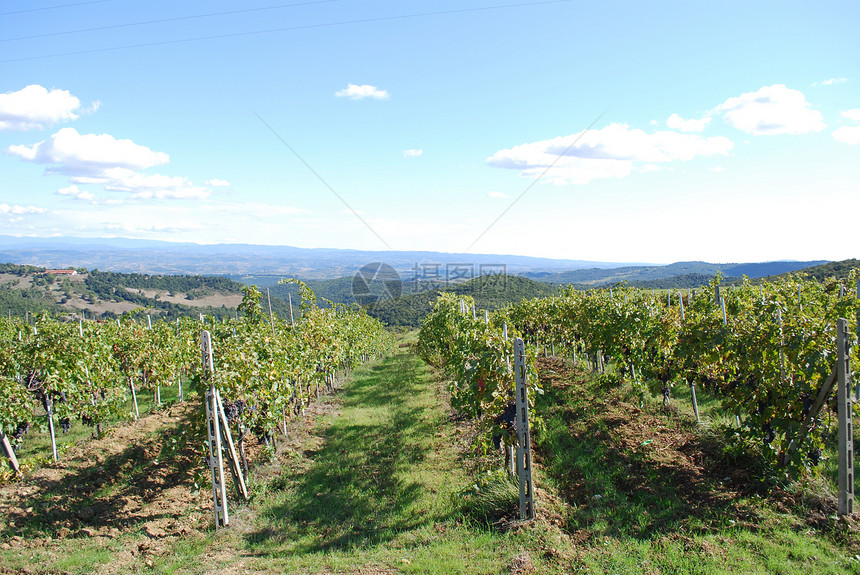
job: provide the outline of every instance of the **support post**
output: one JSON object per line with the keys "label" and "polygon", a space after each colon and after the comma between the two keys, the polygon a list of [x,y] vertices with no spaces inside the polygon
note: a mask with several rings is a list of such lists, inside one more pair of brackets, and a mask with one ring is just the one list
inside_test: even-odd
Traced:
{"label": "support post", "polygon": [[20,468],[19,463],[16,456],[13,448],[7,437],[0,428],[0,440],[15,472],[18,473],[20,472]]}
{"label": "support post", "polygon": [[851,335],[847,319],[841,318],[837,321],[837,344],[838,348],[837,361],[838,433],[838,515],[852,515],[854,511],[854,467],[852,402],[851,393],[851,370],[850,361]]}
{"label": "support post", "polygon": [[249,498],[245,480],[242,471],[242,466],[234,446],[228,420],[225,413],[222,400],[219,391],[215,387],[215,396],[218,408],[218,414],[220,418],[220,422],[224,429],[224,433],[228,448],[227,452],[230,459],[231,471],[232,472],[239,496],[246,500]]}
{"label": "support post", "polygon": [[530,439],[525,348],[522,338],[515,338],[514,343],[514,368],[516,387],[515,393],[516,399],[516,421],[518,441],[517,448],[517,464],[519,480],[520,498],[520,520],[534,519],[535,515],[532,475]]}
{"label": "support post", "polygon": [[137,421],[139,417],[139,408],[137,400],[135,387],[134,384],[134,377],[129,377],[129,383],[133,401],[135,412],[134,420]]}
{"label": "support post", "polygon": [[294,324],[294,321],[293,308],[291,300],[291,294],[288,294],[288,302],[290,310],[290,316],[291,326],[295,325]]}
{"label": "support post", "polygon": [[229,520],[221,443],[221,437],[218,412],[217,393],[214,384],[214,364],[211,337],[209,331],[202,331],[201,336],[201,344],[203,371],[210,381],[210,386],[205,395],[205,404],[207,423],[209,462],[213,491],[213,508],[216,528],[229,526]]}
{"label": "support post", "polygon": [[50,398],[49,392],[45,391],[46,395],[46,408],[53,455],[53,461],[58,461],[58,456],[56,443],[55,430],[53,420],[52,402]]}
{"label": "support post", "polygon": [[268,309],[270,317],[270,322],[272,333],[273,339],[275,336],[275,329],[272,308],[271,304],[270,291],[267,286],[267,295]]}
{"label": "support post", "polygon": [[700,424],[700,416],[697,401],[695,385],[695,381],[691,381],[690,385],[691,389],[692,402],[697,422],[697,424]]}

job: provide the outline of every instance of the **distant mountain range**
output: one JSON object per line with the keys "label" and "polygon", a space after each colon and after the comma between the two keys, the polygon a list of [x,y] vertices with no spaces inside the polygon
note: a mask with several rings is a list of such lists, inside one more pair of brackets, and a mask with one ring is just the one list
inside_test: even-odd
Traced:
{"label": "distant mountain range", "polygon": [[435,284],[456,283],[483,275],[503,273],[510,276],[517,275],[548,284],[594,287],[623,282],[646,288],[685,288],[703,284],[719,272],[727,278],[748,277],[752,279],[787,273],[829,263],[825,260],[717,264],[699,261],[681,262],[665,265],[618,263],[505,255],[452,253],[421,251],[369,251],[342,249],[313,249],[279,246],[236,244],[207,245],[117,238],[25,238],[0,235],[0,263],[5,262],[51,268],[71,267],[130,273],[177,275],[225,276],[247,285],[273,286],[284,277],[296,277],[306,280],[339,280],[340,284],[325,287],[337,293],[349,291],[352,276],[365,265],[380,261],[394,268],[406,283]]}
{"label": "distant mountain range", "polygon": [[[688,262],[680,262],[662,266],[621,266],[610,269],[593,267],[553,273],[543,272],[525,272],[520,275],[538,281],[556,284],[571,284],[583,286],[598,286],[626,281],[639,287],[668,287],[657,281],[672,278],[679,278],[678,283],[683,284],[680,278],[684,278],[693,285],[674,285],[670,287],[690,287],[707,283],[708,279],[719,273],[728,278],[746,276],[752,279],[782,274],[828,263],[828,260],[804,261],[784,261],[757,263],[742,263],[716,264],[698,261]],[[653,285],[641,285],[648,281]]]}
{"label": "distant mountain range", "polygon": [[[242,297],[243,285],[257,285],[278,317],[289,317],[288,301],[300,302],[298,285],[276,283],[284,277],[298,277],[306,281],[325,306],[325,300],[350,305],[356,302],[355,292],[364,297],[385,288],[394,299],[383,299],[368,308],[369,313],[391,325],[417,326],[441,291],[473,295],[481,309],[492,310],[509,303],[557,294],[561,286],[571,284],[580,289],[611,286],[620,282],[643,289],[685,289],[706,285],[718,273],[723,274],[725,283],[737,283],[742,275],[759,282],[797,270],[817,279],[832,277],[843,279],[860,266],[859,260],[725,264],[682,262],[661,266],[654,265],[599,267],[593,262],[487,255],[444,254],[435,252],[364,252],[345,250],[304,250],[299,248],[237,245],[205,246],[121,240],[106,243],[90,240],[8,240],[0,235],[0,307],[15,315],[45,311],[58,314],[75,313],[107,318],[139,308],[167,317],[204,314],[232,318]],[[357,280],[372,280],[365,274],[356,274],[363,264],[381,260],[397,268],[401,278],[372,276],[379,283],[367,286]],[[446,266],[469,272],[455,281],[445,281]],[[44,268],[77,268],[81,273],[69,274],[44,273]],[[503,275],[480,275],[482,265],[497,272],[500,261],[505,267]],[[590,266],[578,269],[568,267],[586,264]],[[139,272],[116,273],[131,269]]]}
{"label": "distant mountain range", "polygon": [[320,249],[240,244],[222,244],[208,245],[113,238],[36,238],[0,236],[0,261],[44,267],[73,267],[131,273],[211,275],[228,276],[239,281],[250,277],[260,285],[272,284],[282,277],[298,277],[304,279],[329,279],[352,275],[367,263],[382,262],[391,266],[402,275],[417,275],[429,281],[432,274],[439,274],[435,279],[448,280],[458,272],[462,280],[503,269],[506,274],[519,275],[528,272],[553,273],[582,268],[611,268],[630,264],[506,255],[451,253],[421,251],[368,251],[344,249]]}

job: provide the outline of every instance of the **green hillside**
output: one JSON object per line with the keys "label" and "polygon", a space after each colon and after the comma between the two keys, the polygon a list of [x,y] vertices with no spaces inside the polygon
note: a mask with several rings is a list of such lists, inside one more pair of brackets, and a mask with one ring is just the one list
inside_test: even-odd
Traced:
{"label": "green hillside", "polygon": [[469,281],[442,289],[435,289],[413,294],[406,295],[396,299],[384,300],[369,307],[368,314],[392,326],[419,326],[422,319],[431,311],[433,303],[443,291],[460,295],[469,295],[474,297],[478,309],[491,311],[509,304],[538,297],[549,297],[558,293],[558,287],[517,276],[482,276]]}
{"label": "green hillside", "polygon": [[[74,274],[48,273],[45,268],[0,263],[0,310],[8,315],[21,316],[46,312],[51,314],[109,318],[138,309],[167,318],[183,316],[196,317],[201,313],[219,318],[235,315],[237,305],[241,301],[243,285],[226,278],[214,276],[169,276],[132,273],[130,274],[81,269],[74,270]],[[288,305],[278,298],[272,298],[272,311],[282,317],[289,317]]]}

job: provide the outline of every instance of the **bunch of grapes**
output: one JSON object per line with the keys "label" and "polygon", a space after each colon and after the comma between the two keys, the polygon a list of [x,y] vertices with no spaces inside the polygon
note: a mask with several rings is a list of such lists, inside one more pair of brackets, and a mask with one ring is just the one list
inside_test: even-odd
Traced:
{"label": "bunch of grapes", "polygon": [[817,448],[812,450],[808,453],[808,457],[810,461],[813,466],[817,466],[819,464],[822,454],[822,450]]}
{"label": "bunch of grapes", "polygon": [[[503,431],[512,434],[516,433],[516,404],[514,400],[511,400],[503,411],[499,415],[494,418],[494,423],[498,425]],[[501,447],[502,433],[495,433],[492,438],[493,444],[497,450]]]}
{"label": "bunch of grapes", "polygon": [[19,422],[17,426],[16,430],[13,436],[17,441],[23,438],[23,436],[27,434],[31,426],[31,422]]}
{"label": "bunch of grapes", "polygon": [[237,400],[237,401],[225,404],[224,409],[225,414],[229,422],[238,422],[242,414],[246,411],[247,407],[246,403],[242,400]]}
{"label": "bunch of grapes", "polygon": [[776,436],[775,430],[773,428],[769,423],[763,424],[763,430],[765,434],[764,441],[767,445],[768,444],[772,443]]}
{"label": "bunch of grapes", "polygon": [[70,430],[71,426],[70,419],[67,417],[63,417],[65,418],[61,418],[59,422],[62,429],[63,434],[67,434]]}

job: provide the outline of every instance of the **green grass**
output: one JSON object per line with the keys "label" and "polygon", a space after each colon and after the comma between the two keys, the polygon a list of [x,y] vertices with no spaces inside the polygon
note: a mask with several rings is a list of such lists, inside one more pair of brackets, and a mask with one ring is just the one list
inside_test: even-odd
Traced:
{"label": "green grass", "polygon": [[572,564],[576,570],[588,573],[840,573],[860,573],[860,542],[831,520],[824,533],[806,524],[803,506],[787,511],[777,511],[769,490],[774,487],[765,465],[752,454],[724,455],[721,435],[710,426],[723,415],[717,403],[705,395],[703,415],[709,425],[696,427],[688,392],[674,394],[677,410],[665,414],[657,401],[646,401],[642,412],[658,419],[663,426],[692,438],[686,448],[707,458],[721,459],[720,476],[734,467],[752,475],[754,489],[738,492],[721,488],[722,477],[695,475],[691,469],[659,458],[650,444],[625,447],[616,434],[617,428],[630,418],[620,414],[616,400],[632,399],[623,390],[602,391],[591,376],[579,373],[572,387],[547,386],[537,408],[545,415],[545,432],[536,436],[535,443],[544,460],[545,483],[561,493],[568,504],[563,513],[566,531],[586,536],[588,542],[579,548]]}

